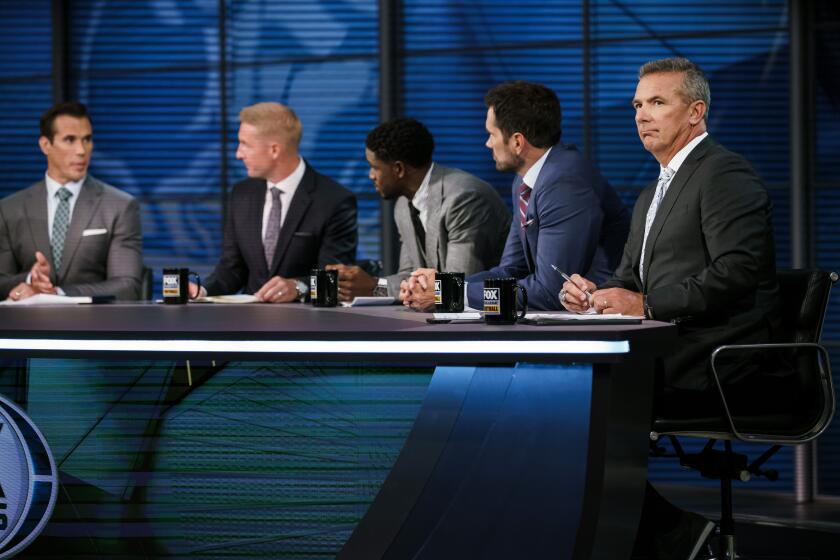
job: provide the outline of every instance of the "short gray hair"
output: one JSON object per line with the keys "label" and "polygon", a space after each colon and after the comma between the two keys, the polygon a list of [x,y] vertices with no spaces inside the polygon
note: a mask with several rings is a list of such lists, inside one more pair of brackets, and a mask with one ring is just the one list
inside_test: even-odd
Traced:
{"label": "short gray hair", "polygon": [[684,73],[684,79],[681,94],[687,103],[692,103],[699,100],[704,102],[706,106],[705,120],[707,121],[710,108],[710,90],[708,78],[697,64],[685,58],[679,57],[673,57],[646,62],[639,70],[639,80],[648,74],[665,73]]}

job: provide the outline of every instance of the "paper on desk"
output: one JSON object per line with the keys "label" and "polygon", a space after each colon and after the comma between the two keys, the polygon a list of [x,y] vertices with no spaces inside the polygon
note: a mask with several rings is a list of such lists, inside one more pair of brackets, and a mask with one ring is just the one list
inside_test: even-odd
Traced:
{"label": "paper on desk", "polygon": [[547,319],[556,320],[567,320],[572,321],[581,320],[586,321],[601,320],[606,321],[618,319],[631,319],[636,320],[645,318],[642,316],[614,314],[583,313],[579,314],[567,312],[559,312],[555,313],[530,313],[526,314],[526,319],[533,320]]}
{"label": "paper on desk", "polygon": [[242,304],[257,303],[260,301],[256,296],[249,294],[233,294],[227,295],[209,296],[192,300],[197,303],[208,303],[231,304]]}
{"label": "paper on desk", "polygon": [[477,320],[482,319],[482,313],[477,311],[467,311],[459,313],[433,313],[433,318],[436,320]]}
{"label": "paper on desk", "polygon": [[92,303],[92,298],[87,296],[79,296],[75,297],[50,294],[37,294],[28,298],[16,301],[8,299],[0,302],[0,305],[7,306],[30,306],[53,305],[65,305],[88,304]]}
{"label": "paper on desk", "polygon": [[356,297],[350,302],[342,302],[341,305],[345,307],[372,306],[392,305],[395,300],[393,297],[383,296],[362,296],[360,297]]}

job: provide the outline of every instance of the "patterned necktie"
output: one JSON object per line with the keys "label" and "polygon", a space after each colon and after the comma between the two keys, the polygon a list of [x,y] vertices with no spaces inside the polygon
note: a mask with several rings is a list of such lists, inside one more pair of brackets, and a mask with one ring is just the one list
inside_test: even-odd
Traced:
{"label": "patterned necktie", "polygon": [[53,255],[53,260],[56,274],[60,271],[62,262],[62,256],[66,235],[70,221],[70,205],[69,200],[73,195],[72,191],[62,186],[55,195],[60,199],[54,217],[50,243]]}
{"label": "patterned necktie", "polygon": [[521,227],[524,227],[526,222],[526,214],[529,201],[532,192],[532,188],[523,182],[519,188],[519,205],[520,221]]}
{"label": "patterned necktie", "polygon": [[671,169],[666,167],[661,169],[655,193],[652,201],[646,216],[645,229],[643,241],[642,250],[640,261],[640,277],[644,282],[644,261],[646,244],[649,233],[659,207],[666,193],[672,177],[675,172]]}
{"label": "patterned necktie", "polygon": [[270,270],[278,240],[281,226],[281,212],[282,208],[280,198],[282,191],[277,188],[271,187],[270,191],[272,199],[272,204],[263,242],[264,248],[264,252],[267,266]]}

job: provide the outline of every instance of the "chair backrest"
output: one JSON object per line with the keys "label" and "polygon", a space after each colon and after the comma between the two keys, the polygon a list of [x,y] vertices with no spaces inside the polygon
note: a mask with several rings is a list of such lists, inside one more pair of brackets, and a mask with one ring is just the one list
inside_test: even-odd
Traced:
{"label": "chair backrest", "polygon": [[383,262],[379,260],[369,259],[356,260],[355,264],[361,268],[365,272],[371,276],[376,277],[383,276]]}
{"label": "chair backrest", "polygon": [[151,300],[153,296],[153,273],[151,268],[144,265],[142,270],[141,283],[140,298],[143,300]]}
{"label": "chair backrest", "polygon": [[781,269],[776,272],[780,288],[782,324],[783,334],[782,339],[786,342],[808,342],[819,343],[832,285],[838,278],[837,273],[810,269]]}
{"label": "chair backrest", "polygon": [[[837,273],[812,269],[782,269],[776,272],[780,287],[783,343],[808,343],[819,344],[832,286],[838,279]],[[825,429],[834,412],[834,394],[830,368],[825,354],[808,349],[797,349],[791,357],[793,366],[798,375],[800,391],[800,402],[797,415],[801,426],[812,426],[806,433],[816,435]]]}

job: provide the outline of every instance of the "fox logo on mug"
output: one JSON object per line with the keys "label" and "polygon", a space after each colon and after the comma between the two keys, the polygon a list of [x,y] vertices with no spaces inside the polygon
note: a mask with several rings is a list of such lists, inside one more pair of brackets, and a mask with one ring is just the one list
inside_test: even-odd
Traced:
{"label": "fox logo on mug", "polygon": [[436,305],[442,303],[442,281],[437,278],[434,282],[434,302]]}
{"label": "fox logo on mug", "polygon": [[27,416],[12,402],[0,397],[0,559],[11,558],[25,548],[39,535],[51,516],[57,496],[58,483],[56,466],[51,452],[42,434]]}
{"label": "fox logo on mug", "polygon": [[177,297],[180,293],[180,280],[178,274],[164,274],[162,278],[162,292],[164,297]]}
{"label": "fox logo on mug", "polygon": [[483,309],[485,314],[493,314],[495,315],[500,313],[500,303],[499,288],[483,288]]}

